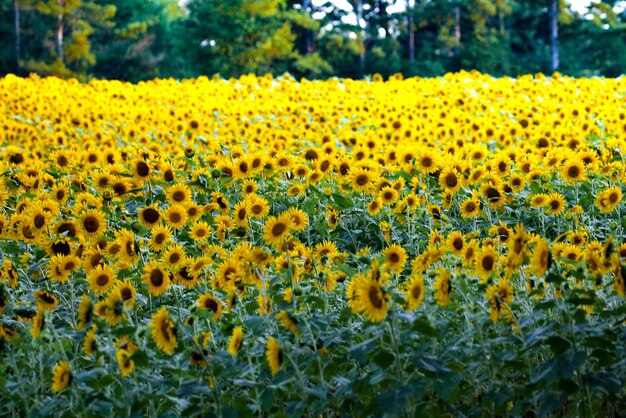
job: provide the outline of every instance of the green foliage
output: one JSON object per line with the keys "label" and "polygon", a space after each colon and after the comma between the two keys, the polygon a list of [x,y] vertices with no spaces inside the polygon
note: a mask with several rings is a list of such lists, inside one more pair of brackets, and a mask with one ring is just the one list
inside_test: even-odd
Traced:
{"label": "green foliage", "polygon": [[[251,73],[284,73],[315,78],[334,76],[357,78],[378,72],[386,77],[398,72],[408,75],[434,76],[463,69],[475,69],[497,75],[514,75],[550,71],[548,0],[422,0],[408,3],[404,0],[353,0],[340,7],[330,1],[314,3],[310,0],[191,0],[183,3],[173,0],[40,0],[0,0],[0,73],[25,74],[30,71],[64,77],[109,78],[137,81],[158,77],[185,77],[218,74],[228,77]],[[573,12],[568,1],[559,0],[559,30],[560,72],[576,76],[583,75],[617,76],[626,72],[626,62],[623,54],[626,13],[615,8],[617,0],[594,1],[584,13]],[[61,49],[57,40],[59,16],[63,17],[63,44]],[[409,11],[390,7],[412,4]],[[411,42],[415,58],[408,56]],[[15,19],[15,4],[19,10],[19,19]],[[355,14],[361,18],[355,25]]]}

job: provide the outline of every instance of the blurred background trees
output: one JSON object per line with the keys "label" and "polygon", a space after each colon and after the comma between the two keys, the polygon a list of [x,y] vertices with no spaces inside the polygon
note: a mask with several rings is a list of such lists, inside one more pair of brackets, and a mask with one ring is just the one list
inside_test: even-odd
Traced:
{"label": "blurred background trees", "polygon": [[55,75],[86,80],[92,77],[137,81],[157,77],[184,78],[218,73],[225,78],[250,73],[290,73],[296,77],[321,78],[334,76],[357,78],[377,73],[387,76],[399,72],[405,75],[437,76],[452,71],[475,69],[495,75],[515,75],[527,73],[558,71],[576,76],[617,76],[626,72],[626,1],[595,0],[583,11],[573,9],[567,0],[168,0],[0,0],[0,73]]}

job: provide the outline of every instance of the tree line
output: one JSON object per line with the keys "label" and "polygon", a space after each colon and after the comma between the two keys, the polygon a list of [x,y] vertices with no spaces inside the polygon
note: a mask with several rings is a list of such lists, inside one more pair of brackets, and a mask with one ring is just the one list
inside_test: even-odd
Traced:
{"label": "tree line", "polygon": [[324,78],[333,76],[359,78],[376,73],[386,76],[400,72],[406,75],[434,76],[463,69],[475,69],[495,75],[510,75],[557,71],[576,76],[618,76],[626,70],[626,13],[618,0],[595,0],[583,13],[575,11],[566,0],[347,0],[343,2],[303,0],[0,0],[0,73],[53,75],[84,80],[92,77],[136,81],[158,77],[183,78],[219,74],[223,77],[234,77],[249,73],[291,74],[296,77]]}

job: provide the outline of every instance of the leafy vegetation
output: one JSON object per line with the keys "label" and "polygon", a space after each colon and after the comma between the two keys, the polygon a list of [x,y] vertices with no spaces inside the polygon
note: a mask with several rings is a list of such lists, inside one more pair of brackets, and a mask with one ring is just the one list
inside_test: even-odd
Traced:
{"label": "leafy vegetation", "polygon": [[440,76],[448,72],[473,69],[496,76],[558,71],[573,76],[618,76],[626,70],[624,26],[626,11],[620,2],[613,0],[593,1],[585,10],[575,9],[565,0],[355,0],[341,2],[302,0],[240,0],[227,2],[212,0],[128,0],[76,0],[68,1],[0,0],[0,73],[53,75],[84,80],[92,78],[121,79],[134,82],[159,77],[189,78],[219,73],[223,78],[236,77],[250,73],[282,75],[286,72],[296,77],[324,79],[334,76],[359,79],[378,72],[386,78],[401,71],[405,76]]}
{"label": "leafy vegetation", "polygon": [[390,81],[306,81],[249,75],[238,79],[157,80],[138,84],[11,76],[1,79],[0,224],[0,416],[258,415],[359,415],[422,416],[547,415],[612,416],[626,413],[624,357],[626,353],[624,202],[626,119],[624,79],[576,79],[558,75],[497,79],[474,72],[429,79],[392,77]]}

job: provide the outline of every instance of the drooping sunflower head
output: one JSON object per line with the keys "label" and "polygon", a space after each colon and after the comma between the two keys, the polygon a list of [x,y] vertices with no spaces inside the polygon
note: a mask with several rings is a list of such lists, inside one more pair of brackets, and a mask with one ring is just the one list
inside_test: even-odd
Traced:
{"label": "drooping sunflower head", "polygon": [[71,383],[72,379],[72,375],[70,366],[67,360],[60,360],[55,366],[53,370],[52,383],[52,390],[57,393],[58,393],[66,389]]}
{"label": "drooping sunflower head", "polygon": [[243,328],[240,326],[236,326],[233,330],[231,337],[229,341],[227,350],[233,357],[236,356],[241,347],[243,343]]}
{"label": "drooping sunflower head", "polygon": [[166,307],[162,306],[156,313],[152,315],[152,319],[149,327],[152,329],[152,337],[158,348],[166,354],[172,354],[177,346],[177,332],[175,324],[170,317]]}
{"label": "drooping sunflower head", "polygon": [[425,296],[424,291],[424,282],[423,275],[419,274],[414,274],[416,275],[412,275],[409,281],[406,285],[405,292],[405,298],[408,311],[412,311],[418,308],[421,304]]}
{"label": "drooping sunflower head", "polygon": [[273,337],[269,337],[266,347],[266,357],[273,377],[277,374],[281,367],[283,363],[283,353],[281,348],[277,340]]}

